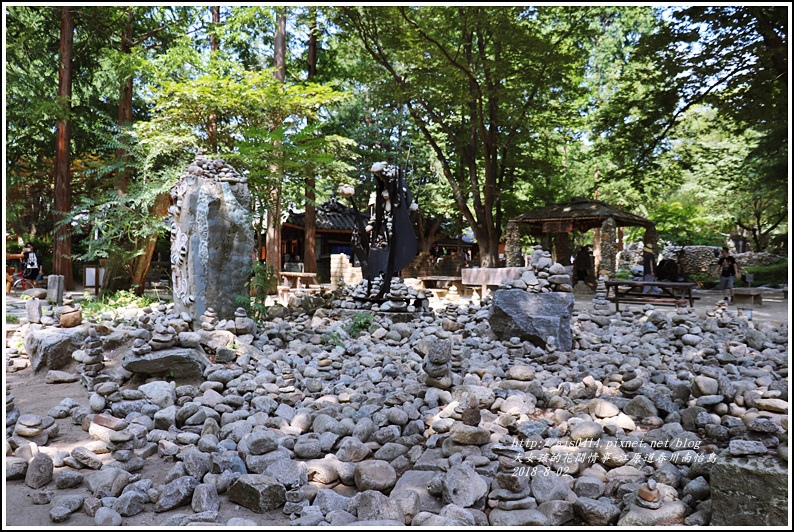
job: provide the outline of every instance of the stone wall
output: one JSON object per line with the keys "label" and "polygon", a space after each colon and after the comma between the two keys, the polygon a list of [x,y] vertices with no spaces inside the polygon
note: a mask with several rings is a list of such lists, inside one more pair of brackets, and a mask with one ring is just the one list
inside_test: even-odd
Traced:
{"label": "stone wall", "polygon": [[168,220],[171,230],[171,248],[172,282],[176,312],[187,312],[194,322],[209,308],[213,308],[221,319],[234,319],[235,310],[241,305],[235,298],[249,294],[245,285],[250,275],[254,245],[253,230],[249,209],[250,195],[246,179],[222,160],[211,160],[199,155],[188,167],[171,192],[173,203],[169,210]]}
{"label": "stone wall", "polygon": [[733,255],[736,259],[741,271],[746,268],[754,266],[770,265],[787,260],[786,257],[768,253],[763,253],[745,252],[747,253],[735,254]]}
{"label": "stone wall", "polygon": [[[658,260],[671,259],[678,262],[682,273],[687,275],[709,272],[710,267],[715,271],[721,247],[700,245],[686,246],[674,246],[668,245],[662,249]],[[767,253],[760,253],[749,252],[738,254],[732,254],[736,259],[739,266],[740,272],[749,267],[761,265],[767,265],[786,260],[785,257]],[[625,246],[623,251],[618,254],[618,269],[630,270],[633,266],[642,265],[642,242],[635,242]]]}

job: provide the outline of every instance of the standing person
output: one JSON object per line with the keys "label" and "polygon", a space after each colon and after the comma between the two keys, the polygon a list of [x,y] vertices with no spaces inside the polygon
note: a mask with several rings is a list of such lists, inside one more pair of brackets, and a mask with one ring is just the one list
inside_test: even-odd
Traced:
{"label": "standing person", "polygon": [[28,243],[24,249],[23,252],[24,279],[31,281],[34,287],[37,287],[37,283],[41,266],[41,262],[39,256],[32,243]]}
{"label": "standing person", "polygon": [[586,283],[589,276],[589,272],[593,269],[590,253],[588,247],[584,244],[580,249],[574,259],[575,275],[574,283],[581,281]]}
{"label": "standing person", "polygon": [[[722,247],[721,256],[717,263],[720,268],[721,266],[720,283],[720,288],[722,291],[723,300],[727,302],[734,303],[734,289],[733,291],[734,280],[738,278],[738,270],[735,258],[730,255],[728,247]],[[726,295],[726,288],[730,293],[730,301]]]}
{"label": "standing person", "polygon": [[[643,248],[643,260],[644,274],[643,281],[649,282],[657,280],[657,271],[656,258],[653,252],[653,248],[650,244],[646,244]],[[642,292],[644,294],[648,293],[659,294],[661,291],[659,287],[653,286],[644,286]]]}

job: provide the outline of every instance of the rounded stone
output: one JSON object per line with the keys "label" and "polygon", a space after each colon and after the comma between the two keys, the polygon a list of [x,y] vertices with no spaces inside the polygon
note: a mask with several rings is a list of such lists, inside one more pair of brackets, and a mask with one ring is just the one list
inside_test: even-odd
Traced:
{"label": "rounded stone", "polygon": [[570,431],[570,437],[574,442],[590,440],[597,440],[602,436],[603,432],[602,426],[594,422],[581,422],[572,427]]}
{"label": "rounded stone", "polygon": [[368,460],[358,463],[356,466],[354,476],[355,485],[361,491],[371,490],[382,491],[388,490],[396,484],[397,478],[396,471],[388,462],[381,460]]}

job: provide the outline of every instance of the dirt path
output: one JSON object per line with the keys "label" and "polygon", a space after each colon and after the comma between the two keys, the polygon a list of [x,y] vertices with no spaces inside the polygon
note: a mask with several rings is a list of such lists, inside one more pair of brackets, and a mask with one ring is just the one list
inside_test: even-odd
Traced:
{"label": "dirt path", "polygon": [[[52,504],[34,505],[32,498],[35,492],[43,490],[54,490],[55,496],[80,494],[90,496],[85,480],[80,487],[69,489],[57,489],[53,482],[38,490],[31,489],[21,479],[5,482],[3,511],[5,525],[12,526],[39,527],[59,526],[90,527],[96,526],[95,519],[80,511],[75,513],[63,524],[53,523],[48,515]],[[87,407],[90,394],[79,382],[48,385],[45,381],[46,370],[35,374],[29,369],[5,375],[7,389],[14,395],[16,406],[22,414],[35,414],[46,417],[50,409],[66,397],[70,398]],[[250,519],[261,525],[287,525],[290,518],[279,511],[259,515],[228,500],[228,496],[222,493],[219,526],[234,517]],[[69,451],[90,441],[91,437],[69,418],[55,420],[59,427],[59,436],[47,443],[47,448],[52,450],[52,454],[58,451]],[[177,514],[193,515],[189,505],[166,512],[154,513],[152,504],[147,504],[146,510],[135,516],[123,518],[122,525],[140,527],[159,526],[170,517]],[[156,484],[160,484],[175,463],[155,455],[147,459],[143,469],[136,472],[143,479],[150,479]],[[105,463],[112,460],[109,453],[98,455]],[[81,471],[87,477],[93,472],[89,468]],[[55,468],[55,473],[72,468]]]}

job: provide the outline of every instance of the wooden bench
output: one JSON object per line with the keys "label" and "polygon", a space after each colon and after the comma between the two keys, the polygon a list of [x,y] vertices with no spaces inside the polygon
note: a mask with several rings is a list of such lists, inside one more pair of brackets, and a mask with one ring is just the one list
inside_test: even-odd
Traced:
{"label": "wooden bench", "polygon": [[461,294],[464,288],[460,276],[421,276],[417,278],[421,282],[424,289],[445,288],[444,286],[439,286],[439,283],[444,283],[448,285],[454,285]]}
{"label": "wooden bench", "polygon": [[477,286],[481,287],[480,297],[484,297],[488,286],[499,286],[504,279],[518,280],[526,269],[522,267],[507,267],[505,268],[465,268],[461,269],[461,277],[462,283],[466,286]]}
{"label": "wooden bench", "polygon": [[[671,282],[663,281],[606,281],[607,299],[615,302],[617,312],[621,302],[630,303],[650,303],[664,305],[684,306],[689,301],[690,307],[694,307],[694,300],[700,298],[693,296],[692,289],[698,285],[694,283]],[[656,294],[651,292],[643,293],[642,290],[646,287],[658,287],[661,293]],[[614,293],[610,297],[610,292]]]}
{"label": "wooden bench", "polygon": [[759,306],[763,306],[763,290],[759,288],[746,288],[733,288],[734,301],[737,305],[742,304],[749,304],[752,306],[756,305]]}

